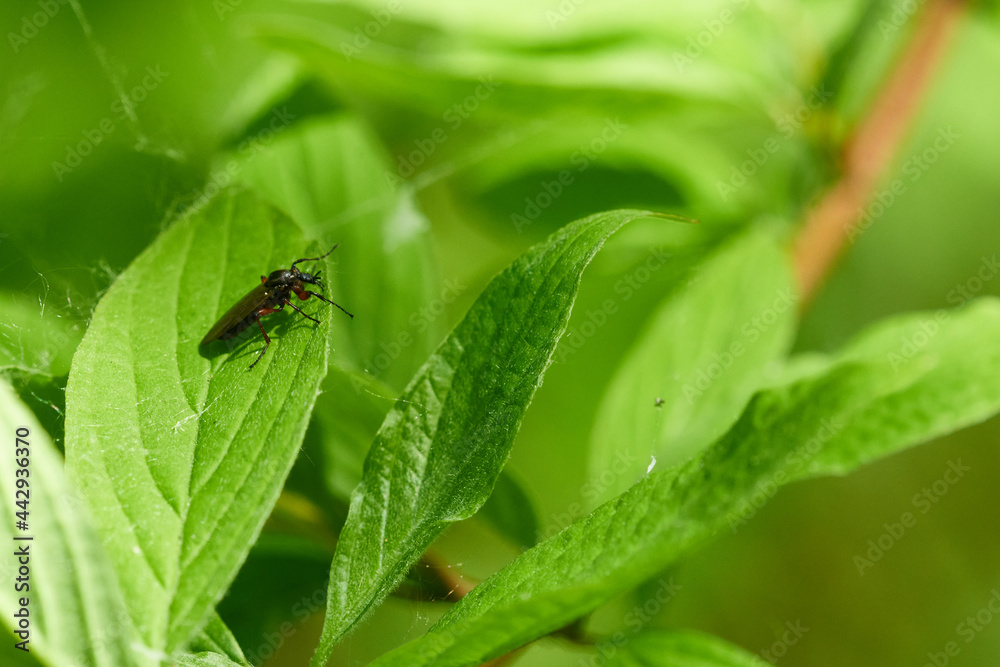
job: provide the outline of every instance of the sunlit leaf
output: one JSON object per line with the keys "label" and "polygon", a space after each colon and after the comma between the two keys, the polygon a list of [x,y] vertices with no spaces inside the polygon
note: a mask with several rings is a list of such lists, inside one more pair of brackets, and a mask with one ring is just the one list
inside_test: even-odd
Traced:
{"label": "sunlit leaf", "polygon": [[520,422],[567,323],[583,270],[608,236],[627,222],[647,214],[637,211],[614,211],[577,221],[525,253],[488,285],[461,322],[415,376],[385,420],[366,459],[362,483],[353,492],[349,518],[340,538],[332,567],[327,611],[322,638],[313,663],[324,665],[334,645],[395,588],[418,558],[448,524],[471,516],[486,501],[507,458]]}
{"label": "sunlit leaf", "polygon": [[[0,458],[0,511],[0,536],[10,553],[0,560],[0,574],[8,584],[0,588],[0,604],[5,643],[12,645],[20,643],[42,663],[54,667],[69,665],[112,667],[155,664],[144,651],[129,615],[109,560],[79,498],[67,482],[61,458],[43,429],[5,381],[0,379],[0,426],[9,439],[9,452]],[[15,522],[23,520],[27,528],[19,528]],[[16,648],[13,652],[27,658],[27,654]]]}
{"label": "sunlit leaf", "polygon": [[226,190],[200,210],[175,222],[119,277],[103,297],[73,361],[67,392],[67,470],[88,502],[117,573],[132,616],[148,646],[169,652],[182,647],[207,620],[240,566],[276,499],[298,451],[327,361],[329,325],[351,326],[344,314],[314,299],[300,304],[323,322],[318,325],[289,310],[263,320],[273,342],[253,370],[247,370],[264,343],[252,327],[232,347],[220,342],[198,346],[216,319],[260,281],[260,276],[318,252],[287,217],[246,191]]}

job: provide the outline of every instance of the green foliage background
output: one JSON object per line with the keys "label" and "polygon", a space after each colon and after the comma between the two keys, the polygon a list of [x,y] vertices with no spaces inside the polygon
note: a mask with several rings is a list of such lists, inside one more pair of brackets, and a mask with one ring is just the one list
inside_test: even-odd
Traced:
{"label": "green foliage background", "polygon": [[[267,425],[281,413],[277,452],[259,427],[237,453],[262,452],[266,481],[252,476],[221,438],[233,479],[253,479],[253,506],[219,558],[240,572],[217,611],[253,664],[306,665],[319,639],[329,566],[368,447],[397,395],[428,403],[408,382],[501,270],[572,221],[617,208],[651,209],[698,218],[699,226],[640,217],[615,234],[586,270],[574,305],[572,289],[539,304],[540,329],[559,331],[561,308],[573,310],[543,382],[523,416],[490,413],[496,399],[515,393],[506,382],[467,401],[497,433],[461,432],[471,442],[504,442],[511,450],[493,498],[470,519],[487,486],[455,484],[466,503],[425,502],[448,521],[419,523],[416,541],[454,574],[476,583],[641,479],[656,449],[658,472],[741,432],[752,393],[770,386],[752,405],[797,405],[780,387],[830,364],[845,387],[871,369],[878,399],[899,389],[884,354],[919,328],[920,318],[894,320],[844,352],[845,343],[874,323],[896,314],[949,308],[1000,292],[1000,278],[988,274],[998,248],[996,166],[1000,161],[1000,35],[993,6],[979,3],[967,14],[879,194],[903,189],[869,218],[800,320],[790,310],[692,411],[674,379],[694,373],[792,281],[786,259],[804,212],[836,174],[838,152],[917,23],[906,3],[802,1],[460,3],[455,0],[325,3],[219,0],[152,3],[5,3],[0,9],[5,44],[0,49],[0,365],[17,395],[3,395],[5,424],[36,420],[63,452],[76,422],[92,430],[78,454],[88,464],[119,440],[177,451],[177,468],[198,445],[183,424],[216,425],[214,412],[175,413],[176,429],[150,437],[143,399],[164,413],[222,394],[222,407],[256,396],[254,423]],[[950,641],[961,641],[957,665],[989,665],[1000,650],[1000,624],[989,624],[966,644],[955,627],[984,606],[1000,583],[996,522],[999,423],[994,419],[840,476],[788,485],[737,530],[706,520],[707,545],[646,572],[642,555],[620,555],[642,577],[620,590],[604,581],[547,601],[573,618],[593,595],[603,603],[584,623],[530,645],[517,664],[601,664],[600,653],[571,636],[628,636],[616,664],[653,664],[672,652],[693,664],[739,664],[748,657],[699,634],[640,631],[683,628],[718,636],[755,654],[770,649],[791,622],[809,629],[780,659],[781,665],[920,664]],[[357,315],[352,322],[329,310],[329,375],[320,348],[326,331],[294,324],[293,313],[270,318],[278,334],[260,374],[249,380],[241,367],[257,343],[209,358],[195,354],[201,332],[262,273],[340,241],[325,269],[333,298]],[[948,405],[951,426],[920,431],[930,436],[985,417],[995,328],[995,305],[975,306],[903,373],[914,405]],[[395,593],[333,651],[333,664],[364,664],[422,634],[452,606],[427,562],[420,561]],[[99,514],[65,536],[65,553],[93,553],[93,580],[105,581],[132,543],[107,537],[119,523]],[[141,385],[169,387],[156,354],[176,350],[186,374],[203,379],[151,397],[125,393],[113,366],[130,344],[152,369]],[[177,649],[195,621],[170,614],[172,639],[140,625],[115,636],[101,664],[119,664],[129,635]],[[866,461],[924,422],[905,404],[866,438]],[[861,576],[854,560],[908,510],[918,522]],[[970,471],[923,515],[914,499],[958,461]],[[180,557],[196,576],[180,583],[209,599],[229,580]],[[167,500],[194,503],[214,522],[226,487],[187,497],[187,487]],[[225,652],[229,633],[216,620],[190,648]],[[188,548],[192,532],[165,526],[161,555]],[[507,451],[481,450],[486,478],[500,473]],[[55,457],[34,464],[59,487],[65,475]],[[102,468],[77,466],[69,476],[97,488]],[[764,151],[767,157],[740,186],[732,172]],[[256,544],[250,544],[295,459],[283,494]],[[552,587],[571,572],[547,567],[543,550],[535,561]],[[943,136],[953,138],[925,169],[915,162]],[[846,471],[846,462],[826,461],[799,477]],[[677,548],[669,532],[647,543],[658,554]],[[67,411],[67,382],[90,402]],[[493,302],[495,313],[520,313],[523,302]],[[494,349],[534,370],[518,347]],[[122,600],[110,596],[101,614],[119,617]],[[66,601],[64,626],[73,628],[77,602]],[[302,455],[293,454],[315,400]],[[441,477],[478,479],[460,465]],[[125,417],[102,422],[109,400]],[[607,478],[623,451],[630,468]],[[386,580],[396,582],[412,562],[404,559]],[[459,331],[490,331],[488,317]],[[525,351],[557,341],[525,339]],[[670,604],[648,604],[667,587]]]}

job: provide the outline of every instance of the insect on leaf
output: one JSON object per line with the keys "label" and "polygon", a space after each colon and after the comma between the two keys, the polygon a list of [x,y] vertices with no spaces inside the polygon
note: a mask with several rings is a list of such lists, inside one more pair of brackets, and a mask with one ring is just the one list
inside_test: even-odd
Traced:
{"label": "insect on leaf", "polygon": [[315,299],[298,303],[323,323],[310,322],[291,310],[266,317],[272,347],[251,372],[246,368],[264,343],[256,331],[230,348],[220,342],[206,349],[198,344],[217,318],[266,274],[301,257],[320,254],[288,217],[245,190],[230,189],[169,227],[122,274],[103,297],[73,361],[67,391],[66,447],[68,473],[88,501],[143,639],[152,649],[170,652],[180,648],[212,617],[214,607],[236,574],[276,500],[297,453],[328,361],[328,326],[341,314]]}

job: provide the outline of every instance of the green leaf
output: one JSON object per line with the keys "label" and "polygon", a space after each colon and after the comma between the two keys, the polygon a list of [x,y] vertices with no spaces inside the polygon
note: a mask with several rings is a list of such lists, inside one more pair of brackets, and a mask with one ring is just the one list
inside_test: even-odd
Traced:
{"label": "green leaf", "polygon": [[219,654],[231,662],[246,666],[250,666],[234,636],[218,613],[214,613],[208,622],[199,632],[193,641],[188,644],[187,652],[193,654],[209,652]]}
{"label": "green leaf", "polygon": [[[336,498],[348,502],[354,489],[362,480],[363,462],[382,422],[395,399],[392,391],[371,378],[332,368],[323,383],[323,392],[317,401],[314,424],[322,444],[322,465],[327,489]],[[517,545],[525,548],[536,543],[537,521],[534,507],[521,485],[504,470],[498,479],[492,494],[477,515]]]}
{"label": "green leaf", "polygon": [[610,667],[764,667],[770,664],[740,648],[711,635],[693,631],[670,631],[646,630],[631,638],[619,651],[617,651],[604,663]]}
{"label": "green leaf", "polygon": [[796,479],[848,472],[861,464],[984,419],[1000,410],[1000,347],[994,344],[1000,334],[1000,300],[989,298],[963,310],[898,319],[873,328],[818,374],[758,393],[731,430],[699,456],[673,470],[652,473],[628,491],[524,554],[471,591],[421,638],[383,656],[377,664],[448,665],[479,663],[503,654],[563,626],[662,570],[723,527],[738,530],[780,486]]}
{"label": "green leaf", "polygon": [[[224,109],[215,120],[218,124],[218,130],[224,137],[236,139],[239,132],[244,132],[254,119],[265,116],[273,111],[283,98],[287,98],[303,78],[300,65],[296,60],[283,54],[271,53],[259,63],[255,63],[253,71],[242,77],[241,88],[228,98]],[[279,109],[283,114],[285,109]]]}
{"label": "green leaf", "polygon": [[715,440],[733,424],[754,392],[762,386],[777,358],[787,350],[793,330],[795,307],[791,274],[785,254],[767,234],[754,230],[735,239],[705,259],[686,288],[673,293],[660,307],[630,350],[609,384],[598,410],[591,438],[590,479],[601,480],[602,501],[620,494],[644,474],[653,456],[659,466],[676,466]]}
{"label": "green leaf", "polygon": [[[19,625],[23,597],[27,599],[28,635],[10,637],[11,644],[27,640],[26,648],[45,665],[117,666],[154,664],[143,652],[132,649],[138,640],[108,558],[86,512],[66,480],[60,456],[30,411],[18,400],[7,381],[0,379],[0,428],[9,442],[8,451],[0,459],[0,536],[9,552],[0,562],[0,571],[6,584],[0,588],[0,620],[10,633],[23,630]],[[27,512],[27,531],[16,528],[17,512]],[[22,549],[29,551],[26,557],[14,556]],[[26,480],[27,486],[17,487],[18,479]],[[27,576],[18,570],[23,564],[28,571]],[[23,507],[15,504],[28,499]]]}
{"label": "green leaf", "polygon": [[327,610],[322,637],[312,664],[324,665],[334,645],[348,633],[402,580],[408,570],[448,524],[471,516],[486,501],[507,458],[524,413],[566,326],[583,270],[608,236],[630,220],[650,214],[638,211],[614,211],[576,221],[528,251],[491,281],[463,319],[414,377],[385,420],[366,459],[362,483],[354,490],[349,515],[332,565]]}
{"label": "green leaf", "polygon": [[199,342],[219,316],[259,282],[260,276],[319,250],[308,245],[300,229],[284,215],[245,191],[226,190],[197,212],[174,223],[126,269],[101,300],[73,361],[67,391],[67,472],[87,499],[113,562],[132,615],[146,644],[169,653],[180,648],[208,621],[263,525],[297,454],[321,380],[327,368],[329,322],[348,327],[351,322],[336,309],[314,300],[302,303],[305,312],[315,312],[323,322],[317,325],[288,310],[264,320],[273,342],[253,370],[247,368],[262,347],[262,339],[250,328],[230,352],[220,341],[202,349]]}
{"label": "green leaf", "polygon": [[235,661],[224,655],[214,652],[203,652],[199,653],[194,653],[182,654],[175,657],[176,664],[180,667],[239,667],[247,665],[248,663]]}
{"label": "green leaf", "polygon": [[902,315],[887,320],[869,329],[845,347],[839,359],[841,364],[859,361],[878,364],[878,372],[891,381],[912,379],[892,394],[873,404],[837,431],[837,447],[826,446],[807,461],[802,476],[846,474],[858,466],[912,444],[949,433],[992,416],[997,410],[996,395],[1000,388],[1000,350],[995,343],[1000,326],[1000,302],[993,296],[972,301],[964,308]]}
{"label": "green leaf", "polygon": [[343,116],[308,121],[281,133],[267,148],[248,146],[236,154],[238,177],[291,215],[313,237],[339,242],[343,249],[336,274],[330,274],[331,290],[338,302],[357,316],[351,327],[334,328],[334,349],[351,354],[356,368],[400,389],[441,339],[443,324],[426,310],[436,298],[454,299],[451,291],[442,292],[436,274],[427,219],[417,210],[409,189],[396,190],[389,177],[391,166],[373,136],[359,121]]}

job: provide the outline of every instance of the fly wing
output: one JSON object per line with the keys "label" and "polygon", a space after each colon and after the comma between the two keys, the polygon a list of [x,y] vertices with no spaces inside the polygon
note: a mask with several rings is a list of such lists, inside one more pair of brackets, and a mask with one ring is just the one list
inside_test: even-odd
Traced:
{"label": "fly wing", "polygon": [[261,283],[243,297],[220,318],[202,340],[201,344],[204,345],[218,339],[227,333],[235,334],[247,326],[246,318],[266,302],[268,295],[267,288]]}

